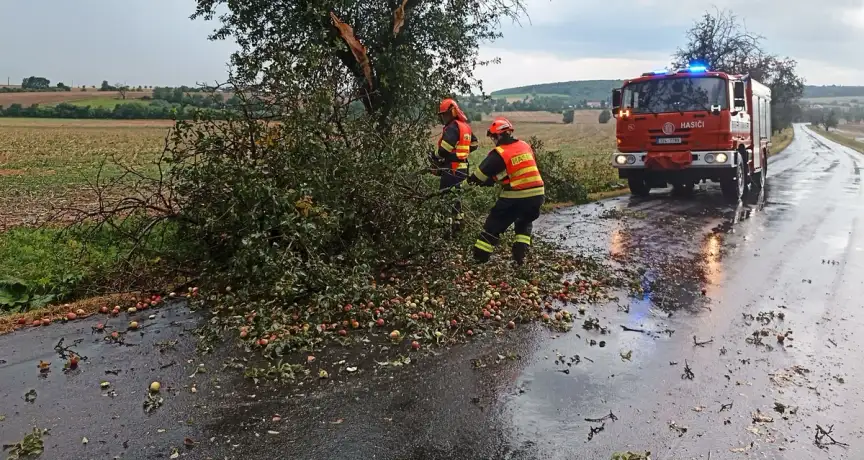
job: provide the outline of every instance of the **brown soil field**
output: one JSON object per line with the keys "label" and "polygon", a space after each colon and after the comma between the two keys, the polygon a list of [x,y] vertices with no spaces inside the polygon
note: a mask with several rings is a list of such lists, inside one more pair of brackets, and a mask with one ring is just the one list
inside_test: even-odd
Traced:
{"label": "brown soil field", "polygon": [[[12,93],[0,93],[0,106],[8,107],[13,104],[20,104],[26,107],[35,104],[57,104],[57,103],[98,98],[112,98],[121,101],[120,97],[118,92],[100,92],[93,89],[83,92],[77,89],[67,92],[34,92]],[[145,96],[152,96],[152,91],[128,92],[125,100],[130,102],[135,99],[139,99]]]}

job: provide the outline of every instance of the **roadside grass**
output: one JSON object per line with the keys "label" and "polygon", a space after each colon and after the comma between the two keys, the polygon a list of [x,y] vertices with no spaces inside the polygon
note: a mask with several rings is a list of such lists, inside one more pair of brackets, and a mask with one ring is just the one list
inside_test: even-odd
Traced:
{"label": "roadside grass", "polygon": [[810,126],[810,128],[817,132],[821,135],[833,141],[850,148],[860,153],[864,153],[864,142],[857,141],[856,139],[851,136],[835,131],[825,131],[823,128]]}
{"label": "roadside grass", "polygon": [[773,135],[771,139],[772,145],[770,155],[771,157],[780,153],[788,147],[794,139],[794,129],[790,128],[787,128]]}

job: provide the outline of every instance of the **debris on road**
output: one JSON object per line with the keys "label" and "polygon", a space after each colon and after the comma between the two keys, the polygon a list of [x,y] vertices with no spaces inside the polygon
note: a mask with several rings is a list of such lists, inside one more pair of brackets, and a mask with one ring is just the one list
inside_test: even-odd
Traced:
{"label": "debris on road", "polygon": [[686,359],[685,361],[685,365],[684,372],[681,377],[682,379],[686,379],[693,380],[695,376],[692,370],[689,366],[689,364]]}
{"label": "debris on road", "polygon": [[669,422],[669,428],[674,431],[678,432],[679,437],[681,437],[688,432],[688,427],[679,425],[674,421]]}
{"label": "debris on road", "polygon": [[[838,445],[844,447],[848,447],[848,444],[836,440],[831,436],[835,425],[829,425],[827,430],[816,424],[816,432],[814,442],[820,449],[827,449],[831,445]],[[826,437],[828,442],[825,441]]]}
{"label": "debris on road", "polygon": [[48,435],[49,429],[41,429],[34,427],[32,432],[26,435],[21,442],[13,444],[3,444],[3,450],[9,450],[9,455],[8,460],[17,460],[23,458],[37,457],[43,453],[44,449],[44,443],[43,436]]}
{"label": "debris on road", "polygon": [[611,460],[651,460],[651,452],[649,451],[638,453],[640,452],[634,452],[629,451],[625,452],[616,452],[612,454]]}
{"label": "debris on road", "polygon": [[605,416],[598,418],[585,418],[584,420],[588,422],[597,423],[601,423],[606,421],[607,420],[616,421],[619,419],[618,418],[611,410],[610,413]]}

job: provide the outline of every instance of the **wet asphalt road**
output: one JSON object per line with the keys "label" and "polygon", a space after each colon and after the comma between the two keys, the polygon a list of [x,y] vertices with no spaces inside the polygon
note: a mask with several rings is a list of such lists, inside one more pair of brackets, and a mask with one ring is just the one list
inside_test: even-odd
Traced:
{"label": "wet asphalt road", "polygon": [[[723,205],[718,186],[712,185],[685,199],[661,191],[646,199],[623,197],[560,211],[543,217],[542,232],[578,253],[610,255],[617,263],[645,266],[645,297],[631,300],[622,292],[617,301],[588,308],[611,331],[607,335],[578,328],[564,335],[528,326],[508,336],[456,348],[393,372],[376,373],[361,367],[356,378],[319,387],[279,390],[257,387],[235,374],[219,372],[227,354],[223,350],[201,357],[193,353],[195,341],[189,331],[201,318],[179,307],[166,309],[141,332],[127,335],[132,347],[106,343],[90,332],[88,320],[0,337],[0,440],[16,441],[33,425],[52,429],[42,459],[169,458],[176,448],[179,458],[356,459],[609,459],[613,451],[648,450],[654,459],[858,459],[864,451],[862,408],[859,325],[864,324],[864,195],[860,182],[861,155],[798,126],[793,145],[770,161],[768,190],[736,208]],[[60,338],[85,340],[74,347],[91,358],[76,372],[65,374],[53,347]],[[148,416],[141,407],[151,380],[163,381],[165,404]],[[850,446],[831,445],[825,451],[813,444],[817,426],[834,425],[834,438]],[[48,378],[38,377],[37,360],[53,358]],[[33,405],[22,400],[29,387],[39,392]],[[174,348],[160,351],[157,342],[177,338]],[[112,381],[113,397],[98,387],[101,380]],[[186,436],[197,443],[193,448],[183,447]],[[613,412],[615,419],[588,422]],[[788,407],[782,414],[775,410],[775,402]],[[119,375],[105,375],[103,371],[120,369]],[[591,428],[604,427],[589,440]],[[201,363],[208,372],[193,373]],[[693,377],[685,378],[685,361]],[[624,331],[622,325],[644,332]]]}

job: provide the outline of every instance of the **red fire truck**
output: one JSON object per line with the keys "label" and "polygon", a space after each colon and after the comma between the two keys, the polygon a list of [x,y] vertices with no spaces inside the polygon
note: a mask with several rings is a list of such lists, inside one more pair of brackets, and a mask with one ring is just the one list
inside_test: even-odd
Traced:
{"label": "red fire truck", "polygon": [[622,87],[613,91],[612,106],[616,122],[617,151],[612,155],[612,165],[619,170],[619,178],[627,179],[632,195],[647,196],[652,188],[664,188],[671,184],[675,193],[691,193],[696,183],[708,181],[719,182],[724,198],[731,203],[736,203],[748,194],[748,189],[758,192],[765,184],[771,132],[771,92],[768,87],[744,75],[732,75],[708,70],[704,65],[691,64],[688,68],[644,73],[641,77],[625,81]]}

